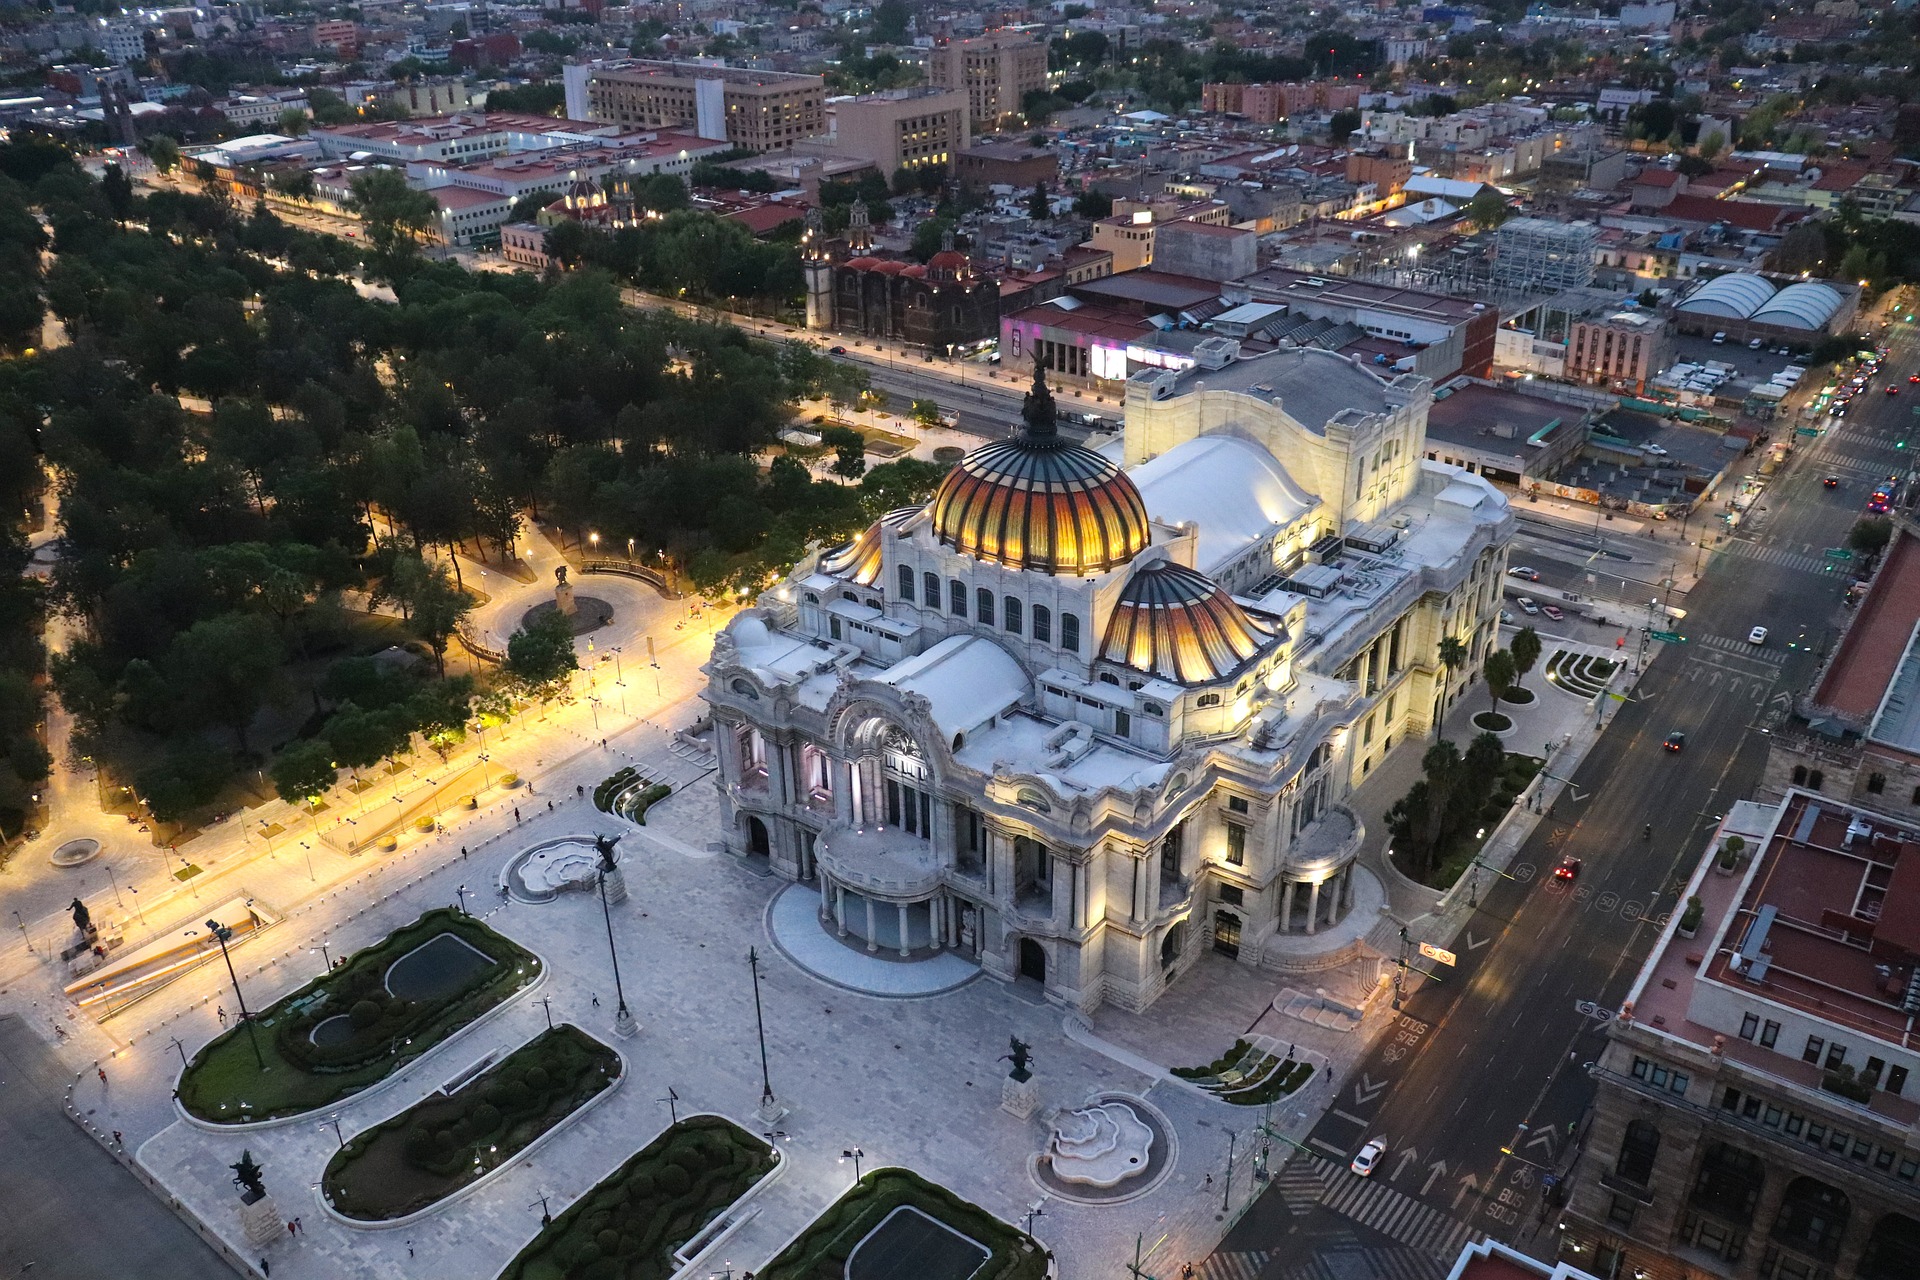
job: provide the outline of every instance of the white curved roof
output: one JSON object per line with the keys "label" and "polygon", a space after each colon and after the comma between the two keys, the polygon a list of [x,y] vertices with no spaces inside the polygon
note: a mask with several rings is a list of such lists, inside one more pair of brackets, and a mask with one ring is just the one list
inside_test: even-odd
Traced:
{"label": "white curved roof", "polygon": [[1827,284],[1810,281],[1803,281],[1787,285],[1751,316],[1753,320],[1779,326],[1815,330],[1823,329],[1841,307],[1844,300],[1840,293]]}
{"label": "white curved roof", "polygon": [[1701,285],[1676,306],[1675,310],[1740,319],[1750,319],[1775,296],[1773,286],[1760,276],[1748,273],[1731,273],[1714,278]]}
{"label": "white curved roof", "polygon": [[1170,523],[1194,522],[1198,527],[1197,568],[1208,575],[1241,553],[1250,544],[1290,524],[1319,505],[1319,499],[1303,490],[1268,451],[1252,443],[1232,436],[1205,435],[1183,443],[1129,472],[1152,517]]}
{"label": "white curved roof", "polygon": [[931,719],[949,736],[969,732],[1022,701],[1032,688],[1021,665],[993,640],[973,635],[955,635],[873,677],[876,681],[927,697]]}

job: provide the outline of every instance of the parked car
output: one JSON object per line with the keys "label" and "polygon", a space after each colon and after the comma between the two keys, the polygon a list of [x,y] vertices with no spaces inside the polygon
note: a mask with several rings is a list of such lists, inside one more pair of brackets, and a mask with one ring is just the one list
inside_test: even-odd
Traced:
{"label": "parked car", "polygon": [[836,355],[843,355],[847,354],[847,350],[844,346],[836,345],[829,348],[829,354]]}
{"label": "parked car", "polygon": [[1540,575],[1538,571],[1530,567],[1522,566],[1513,566],[1507,571],[1508,575],[1532,582],[1540,581]]}
{"label": "parked car", "polygon": [[1525,597],[1517,597],[1515,603],[1525,615],[1532,616],[1539,614],[1539,607],[1532,599]]}
{"label": "parked car", "polygon": [[1540,606],[1542,613],[1548,618],[1556,622],[1562,621],[1565,617],[1563,610],[1551,604],[1544,604]]}

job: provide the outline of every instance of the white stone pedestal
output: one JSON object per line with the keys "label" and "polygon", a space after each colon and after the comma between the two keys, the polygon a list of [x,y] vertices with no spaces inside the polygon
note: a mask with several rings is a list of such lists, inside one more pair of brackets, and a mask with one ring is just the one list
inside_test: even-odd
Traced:
{"label": "white stone pedestal", "polygon": [[561,581],[555,587],[555,601],[557,610],[563,615],[571,618],[577,611],[573,587],[569,582]]}
{"label": "white stone pedestal", "polygon": [[622,1009],[616,1015],[613,1028],[616,1036],[625,1039],[629,1039],[638,1034],[640,1026],[630,1010]]}
{"label": "white stone pedestal", "polygon": [[606,898],[609,904],[615,904],[625,901],[629,895],[625,885],[623,872],[616,866],[614,869],[604,872]]}
{"label": "white stone pedestal", "polygon": [[1039,1094],[1037,1080],[1031,1076],[1022,1082],[1009,1076],[1003,1082],[1001,1109],[1021,1120],[1028,1119],[1038,1106]]}
{"label": "white stone pedestal", "polygon": [[769,1096],[763,1100],[762,1104],[756,1109],[756,1115],[762,1123],[770,1126],[775,1124],[789,1114],[789,1109],[780,1104],[775,1098]]}
{"label": "white stone pedestal", "polygon": [[251,1203],[242,1203],[237,1210],[244,1237],[254,1249],[264,1249],[275,1243],[285,1229],[285,1223],[271,1196],[265,1196]]}

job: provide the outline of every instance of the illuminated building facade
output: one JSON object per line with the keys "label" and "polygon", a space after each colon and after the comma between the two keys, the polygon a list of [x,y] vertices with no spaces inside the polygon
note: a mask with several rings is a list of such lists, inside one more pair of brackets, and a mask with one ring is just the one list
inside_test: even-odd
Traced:
{"label": "illuminated building facade", "polygon": [[[1127,381],[1125,437],[1094,451],[1060,436],[1044,374],[1037,368],[1021,434],[970,451],[925,506],[892,511],[847,545],[812,555],[716,637],[706,694],[716,724],[725,837],[730,851],[817,891],[820,926],[852,947],[909,958],[955,953],[999,979],[1036,981],[1060,1005],[1147,1007],[1209,946],[1249,964],[1284,961],[1297,969],[1378,961],[1347,917],[1368,918],[1382,890],[1356,859],[1364,829],[1345,802],[1353,787],[1405,739],[1419,740],[1492,646],[1513,516],[1488,482],[1420,457],[1432,384],[1411,373],[1384,380],[1356,361],[1298,348],[1185,372],[1145,368]],[[1450,678],[1437,653],[1443,636],[1462,639],[1473,659]],[[1334,928],[1352,940],[1326,947]]]}

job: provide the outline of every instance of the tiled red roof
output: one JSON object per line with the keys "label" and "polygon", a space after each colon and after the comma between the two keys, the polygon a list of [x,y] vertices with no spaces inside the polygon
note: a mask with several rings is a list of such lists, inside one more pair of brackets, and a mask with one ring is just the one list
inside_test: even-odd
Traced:
{"label": "tiled red roof", "polygon": [[1676,171],[1656,166],[1650,166],[1641,171],[1635,180],[1636,184],[1656,188],[1666,188],[1675,185],[1679,176]]}
{"label": "tiled red roof", "polygon": [[1754,201],[1720,200],[1692,194],[1679,194],[1660,213],[1667,218],[1708,224],[1722,222],[1751,231],[1770,232],[1806,216],[1806,210]]}

